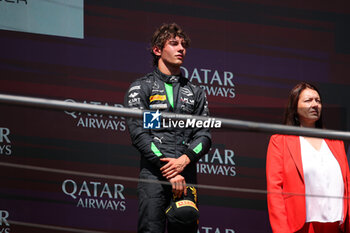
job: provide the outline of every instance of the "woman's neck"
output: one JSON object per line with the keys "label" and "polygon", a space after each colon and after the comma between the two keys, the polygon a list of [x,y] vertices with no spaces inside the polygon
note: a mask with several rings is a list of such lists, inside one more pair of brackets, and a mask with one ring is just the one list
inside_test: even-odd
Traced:
{"label": "woman's neck", "polygon": [[304,122],[300,122],[300,126],[302,127],[315,128],[316,126],[315,122],[308,122],[302,121]]}

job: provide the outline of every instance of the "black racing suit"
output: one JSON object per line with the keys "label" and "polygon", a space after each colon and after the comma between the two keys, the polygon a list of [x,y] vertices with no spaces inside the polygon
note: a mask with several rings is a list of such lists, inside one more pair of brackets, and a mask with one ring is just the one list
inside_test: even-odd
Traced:
{"label": "black racing suit", "polygon": [[[141,155],[140,166],[140,179],[149,179],[166,181],[159,169],[164,165],[159,159],[163,157],[177,158],[184,154],[188,156],[191,162],[186,167],[181,174],[185,179],[186,183],[197,183],[196,163],[203,155],[207,153],[211,145],[211,136],[208,128],[198,128],[192,127],[186,128],[163,126],[157,129],[144,129],[142,119],[128,118],[127,123],[133,145],[137,148]],[[133,82],[125,96],[125,106],[144,110],[173,112],[176,113],[208,116],[208,105],[205,93],[203,89],[189,82],[189,80],[181,75],[173,76],[169,76],[162,73],[157,68],[156,70]],[[165,228],[165,210],[172,196],[171,186],[154,183],[139,182],[138,187],[139,211],[138,232],[164,232]]]}

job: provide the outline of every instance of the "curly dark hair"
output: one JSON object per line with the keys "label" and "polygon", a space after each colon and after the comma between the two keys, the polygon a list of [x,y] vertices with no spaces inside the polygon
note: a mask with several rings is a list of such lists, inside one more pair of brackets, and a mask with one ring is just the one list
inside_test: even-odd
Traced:
{"label": "curly dark hair", "polygon": [[156,47],[160,49],[163,49],[166,42],[168,40],[171,38],[175,38],[177,36],[184,39],[184,47],[187,48],[190,46],[190,39],[180,26],[175,23],[170,23],[172,24],[164,24],[157,28],[152,37],[151,42],[151,46],[150,50],[153,57],[153,65],[156,66],[158,65],[159,56],[155,55],[153,52],[153,48]]}
{"label": "curly dark hair", "polygon": [[[317,88],[313,85],[309,83],[304,82],[300,82],[290,91],[287,104],[284,115],[284,119],[283,123],[286,125],[300,126],[300,124],[299,117],[297,112],[298,108],[298,103],[300,95],[302,91],[308,88],[314,90],[315,90],[319,95],[321,99],[321,95]],[[323,128],[322,115],[322,111],[320,117],[316,122],[315,125],[316,128]]]}

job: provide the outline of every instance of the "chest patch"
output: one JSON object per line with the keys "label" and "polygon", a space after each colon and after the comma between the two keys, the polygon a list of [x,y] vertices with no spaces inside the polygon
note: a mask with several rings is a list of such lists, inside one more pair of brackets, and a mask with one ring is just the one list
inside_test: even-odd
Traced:
{"label": "chest patch", "polygon": [[149,102],[158,101],[165,101],[166,99],[166,95],[152,95],[154,96],[150,96],[149,100],[151,101]]}

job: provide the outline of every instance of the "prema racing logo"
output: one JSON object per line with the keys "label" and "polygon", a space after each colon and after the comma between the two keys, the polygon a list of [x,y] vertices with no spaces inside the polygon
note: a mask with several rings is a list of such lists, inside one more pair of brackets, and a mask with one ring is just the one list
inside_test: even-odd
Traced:
{"label": "prema racing logo", "polygon": [[162,127],[165,128],[221,128],[221,124],[222,122],[213,118],[208,118],[207,120],[201,121],[203,120],[198,120],[194,118],[188,118],[185,120],[174,120],[170,118],[172,117],[165,118],[161,118],[161,114],[158,109],[155,113],[155,111],[148,112],[144,112],[143,117],[143,125],[145,129],[158,129]]}

